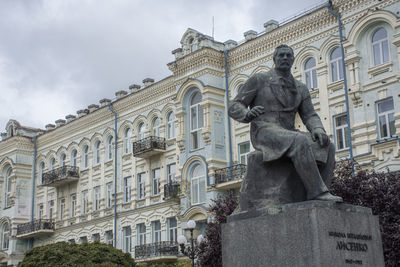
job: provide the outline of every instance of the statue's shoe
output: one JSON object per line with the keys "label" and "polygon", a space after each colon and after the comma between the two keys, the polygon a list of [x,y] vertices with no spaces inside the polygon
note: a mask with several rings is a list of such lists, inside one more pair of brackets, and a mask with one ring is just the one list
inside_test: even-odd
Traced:
{"label": "statue's shoe", "polygon": [[339,196],[332,195],[330,192],[325,192],[321,194],[316,197],[315,200],[331,201],[338,202],[343,202],[343,199]]}

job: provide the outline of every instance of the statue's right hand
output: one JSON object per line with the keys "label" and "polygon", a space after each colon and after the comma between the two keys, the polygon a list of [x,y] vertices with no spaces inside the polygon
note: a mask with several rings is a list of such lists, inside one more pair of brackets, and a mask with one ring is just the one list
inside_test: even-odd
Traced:
{"label": "statue's right hand", "polygon": [[264,113],[264,107],[262,106],[256,106],[251,109],[251,110],[247,112],[246,116],[246,120],[249,121],[250,121]]}

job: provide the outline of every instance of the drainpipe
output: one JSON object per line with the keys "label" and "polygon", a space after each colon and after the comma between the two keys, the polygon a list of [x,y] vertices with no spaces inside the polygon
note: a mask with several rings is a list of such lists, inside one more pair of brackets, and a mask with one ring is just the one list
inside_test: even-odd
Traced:
{"label": "drainpipe", "polygon": [[[226,114],[228,114],[229,104],[230,106],[229,95],[229,91],[228,72],[228,50],[224,50],[225,71],[225,85],[226,91]],[[232,180],[232,167],[233,163],[232,156],[232,146],[231,127],[231,121],[229,115],[227,116],[228,132],[229,154],[229,161],[230,177]]]}
{"label": "drainpipe", "polygon": [[352,147],[351,130],[350,126],[349,101],[347,83],[346,71],[345,66],[345,61],[343,43],[342,25],[340,17],[340,15],[332,10],[332,2],[328,0],[328,12],[335,16],[337,18],[338,22],[339,33],[340,41],[340,45],[342,58],[341,63],[342,61],[343,77],[344,81],[345,99],[346,109],[347,125],[348,125],[347,129],[348,137],[349,149],[349,153],[352,170],[352,176],[354,176],[354,163]]}
{"label": "drainpipe", "polygon": [[114,149],[114,246],[116,249],[117,245],[117,143],[118,139],[117,132],[117,112],[112,108],[111,103],[108,103],[108,107],[110,111],[114,113],[114,138],[115,142]]}
{"label": "drainpipe", "polygon": [[[36,175],[36,164],[37,158],[36,160],[37,154],[37,137],[36,134],[33,138],[34,151],[33,158],[33,164],[32,183],[32,191],[31,210],[31,223],[33,226],[34,222],[34,201],[35,193]],[[32,249],[33,245],[33,238],[30,238],[29,243],[29,249]]]}

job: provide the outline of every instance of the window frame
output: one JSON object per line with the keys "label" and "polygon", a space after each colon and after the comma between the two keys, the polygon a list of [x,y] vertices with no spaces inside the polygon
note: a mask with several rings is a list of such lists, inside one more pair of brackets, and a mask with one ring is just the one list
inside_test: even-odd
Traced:
{"label": "window frame", "polygon": [[[195,150],[201,148],[201,131],[204,126],[204,117],[203,108],[201,107],[202,97],[201,93],[200,91],[196,91],[191,95],[189,109],[189,120],[190,142],[190,150]],[[200,95],[200,99],[198,102],[194,102],[197,95]],[[195,119],[195,124],[194,122]]]}
{"label": "window frame", "polygon": [[70,218],[74,218],[76,215],[77,199],[77,195],[78,194],[74,193],[70,195],[70,210],[69,215],[70,213]]}
{"label": "window frame", "polygon": [[166,118],[167,124],[167,139],[172,139],[176,137],[175,126],[175,115],[173,111],[170,111],[167,115],[167,120]]}
{"label": "window frame", "polygon": [[[376,104],[376,110],[375,108],[376,116],[376,120],[377,134],[378,140],[390,139],[391,138],[396,136],[396,129],[394,125],[394,132],[393,134],[391,133],[390,122],[393,121],[393,125],[396,121],[394,117],[395,109],[394,102],[392,97],[390,97],[377,101]],[[379,104],[381,104],[388,101],[392,101],[393,109],[379,113]],[[381,116],[385,116],[386,122],[386,126],[387,136],[382,136],[380,124],[380,118]],[[392,115],[393,119],[393,120],[389,120],[389,115]]]}
{"label": "window frame", "polygon": [[[335,146],[337,152],[342,151],[349,149],[348,136],[348,132],[347,115],[346,113],[343,113],[333,116],[333,132],[334,136]],[[346,122],[344,125],[337,126],[337,119],[343,117],[344,117]],[[339,129],[342,133],[341,139],[343,146],[342,148],[339,148],[339,144],[338,139],[339,137],[337,133],[337,132]]]}
{"label": "window frame", "polygon": [[101,187],[99,186],[95,186],[93,189],[93,211],[96,212],[100,210],[101,206]]}
{"label": "window frame", "polygon": [[122,247],[123,252],[128,253],[132,251],[132,231],[131,226],[125,226],[122,228],[123,236],[123,249]]}
{"label": "window frame", "polygon": [[124,203],[128,203],[131,202],[131,180],[132,176],[126,176],[128,177],[124,177],[123,182],[124,182],[123,187],[123,199]]}
{"label": "window frame", "polygon": [[106,184],[106,208],[111,208],[113,204],[113,182],[110,182]]}
{"label": "window frame", "polygon": [[[189,171],[190,175],[191,188],[191,204],[194,205],[205,203],[206,199],[206,193],[207,187],[206,180],[206,176],[204,168],[204,166],[200,163],[199,162],[192,165]],[[203,172],[202,175],[196,176],[193,175],[197,167],[201,168],[200,170]],[[198,199],[194,199],[194,195],[193,192],[195,191],[194,187],[195,185],[195,181],[198,186],[197,187],[197,193]],[[201,183],[204,184],[204,199],[200,198],[202,197],[201,190],[200,185],[201,187]]]}
{"label": "window frame", "polygon": [[[161,173],[161,169],[159,168],[153,168],[151,174],[152,172],[152,196],[156,196],[160,195],[160,187]],[[158,177],[156,177],[156,173],[158,173]]]}
{"label": "window frame", "polygon": [[107,161],[113,160],[114,153],[113,149],[114,149],[113,141],[114,143],[114,137],[111,135],[109,135],[106,140],[107,140],[106,143],[106,149]]}
{"label": "window frame", "polygon": [[[156,220],[151,222],[152,230],[152,243],[160,243],[161,241],[161,231],[162,227],[161,226],[161,222],[158,220]],[[156,228],[157,226],[157,230]]]}
{"label": "window frame", "polygon": [[[341,49],[338,45],[331,50],[329,57],[329,63],[331,75],[330,74],[330,79],[332,83],[338,82],[343,80],[344,78],[344,71],[342,64],[342,56]],[[333,59],[332,58],[333,53],[338,49],[339,50],[340,56]],[[334,67],[333,66],[337,67],[336,68],[336,77],[334,77],[334,70],[333,72]]]}
{"label": "window frame", "polygon": [[85,169],[89,167],[89,147],[90,146],[86,145],[82,148],[82,168]]}
{"label": "window frame", "polygon": [[[375,29],[371,36],[371,44],[373,65],[375,67],[381,65],[390,61],[390,48],[388,35],[388,31],[383,27],[379,27]],[[375,41],[373,41],[375,35],[379,30],[384,30],[386,34],[386,37],[382,39]],[[377,45],[378,45],[379,49],[379,61],[381,62],[376,62],[375,59],[376,59],[375,55],[375,51],[374,46]],[[386,42],[386,46],[388,58],[385,62],[384,57],[383,43]]]}
{"label": "window frame", "polygon": [[89,213],[89,203],[88,194],[88,190],[83,190],[81,194],[81,215],[85,215]]}
{"label": "window frame", "polygon": [[131,139],[132,135],[132,129],[130,128],[126,128],[124,134],[123,148],[124,154],[130,154],[132,151]]}
{"label": "window frame", "polygon": [[[309,90],[313,90],[318,89],[318,76],[316,71],[317,69],[317,65],[315,57],[309,57],[305,60],[304,67],[304,73],[305,83],[307,87]],[[314,60],[314,66],[311,67],[307,69],[307,64],[310,60]],[[308,78],[307,80],[308,75],[310,78],[310,84],[308,84]],[[314,79],[315,77],[315,81]]]}
{"label": "window frame", "polygon": [[146,192],[146,187],[145,183],[146,177],[146,172],[141,172],[137,174],[137,200],[141,200],[145,199],[146,195],[145,190]]}
{"label": "window frame", "polygon": [[[176,163],[169,163],[171,164],[167,164],[167,183],[172,183],[176,181],[175,177],[176,175]],[[173,169],[170,167],[174,166],[174,170],[172,173],[171,169]]]}
{"label": "window frame", "polygon": [[140,223],[136,225],[137,237],[137,244],[140,245],[145,245],[146,243],[146,227],[144,223]]}
{"label": "window frame", "polygon": [[[247,156],[251,151],[250,141],[246,141],[244,142],[238,143],[238,161],[240,164],[244,164],[247,165]],[[248,143],[249,150],[248,152],[242,153],[241,152],[241,146],[243,145],[247,145]],[[246,163],[242,162],[242,156],[244,156],[244,160],[245,162]]]}
{"label": "window frame", "polygon": [[[171,218],[167,218],[168,237],[168,240],[171,242],[177,242],[177,235],[178,225],[176,217],[169,217]],[[175,220],[175,226],[171,226],[171,221],[174,220]]]}
{"label": "window frame", "polygon": [[100,140],[96,140],[96,142],[94,144],[93,158],[93,162],[95,166],[100,164],[101,162],[101,150],[100,146],[101,144]]}

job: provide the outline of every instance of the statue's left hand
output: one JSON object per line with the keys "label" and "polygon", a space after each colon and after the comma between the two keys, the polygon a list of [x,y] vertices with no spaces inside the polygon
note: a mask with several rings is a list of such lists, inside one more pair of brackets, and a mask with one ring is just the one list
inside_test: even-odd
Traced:
{"label": "statue's left hand", "polygon": [[314,142],[317,140],[321,147],[324,147],[328,145],[329,143],[329,138],[326,134],[324,130],[321,128],[315,128],[312,132],[312,138]]}

